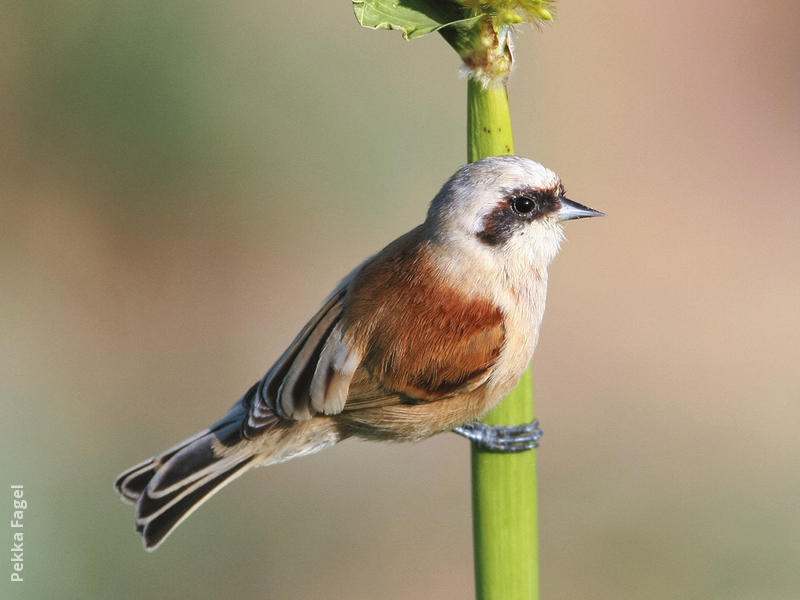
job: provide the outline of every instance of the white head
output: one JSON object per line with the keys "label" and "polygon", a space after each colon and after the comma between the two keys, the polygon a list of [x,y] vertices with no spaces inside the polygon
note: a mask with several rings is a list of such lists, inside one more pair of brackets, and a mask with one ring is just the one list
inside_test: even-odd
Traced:
{"label": "white head", "polygon": [[546,267],[555,256],[563,238],[562,221],[581,217],[600,216],[604,214],[567,199],[560,179],[555,173],[535,161],[517,156],[501,156],[487,158],[464,166],[451,177],[432,201],[425,224],[437,239],[460,245],[479,246],[484,251]]}

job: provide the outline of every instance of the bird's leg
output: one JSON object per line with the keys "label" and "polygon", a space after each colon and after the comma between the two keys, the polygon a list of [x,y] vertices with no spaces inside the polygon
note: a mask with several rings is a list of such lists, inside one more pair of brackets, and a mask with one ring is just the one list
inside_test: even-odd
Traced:
{"label": "bird's leg", "polygon": [[474,442],[483,449],[491,451],[504,453],[525,451],[537,448],[543,433],[539,426],[538,419],[530,423],[517,426],[493,426],[478,422],[469,423],[453,428],[454,432],[467,438]]}

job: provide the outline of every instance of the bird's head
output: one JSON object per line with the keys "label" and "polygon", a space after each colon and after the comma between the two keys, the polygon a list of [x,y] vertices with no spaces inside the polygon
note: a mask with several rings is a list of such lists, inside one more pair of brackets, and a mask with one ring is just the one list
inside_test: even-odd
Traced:
{"label": "bird's head", "polygon": [[426,223],[429,230],[439,240],[472,248],[480,253],[492,253],[496,257],[546,266],[555,256],[563,238],[562,221],[604,215],[600,212],[568,199],[560,179],[555,173],[533,160],[516,156],[499,156],[484,159],[464,166],[449,179],[431,203]]}

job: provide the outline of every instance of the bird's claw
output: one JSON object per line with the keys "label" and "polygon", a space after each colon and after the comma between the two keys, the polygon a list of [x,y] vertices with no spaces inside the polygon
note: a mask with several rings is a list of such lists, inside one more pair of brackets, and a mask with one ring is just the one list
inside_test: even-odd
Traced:
{"label": "bird's claw", "polygon": [[454,432],[467,438],[474,442],[482,449],[501,453],[520,452],[537,448],[543,434],[537,419],[531,423],[515,426],[493,426],[478,422],[469,423],[453,428]]}

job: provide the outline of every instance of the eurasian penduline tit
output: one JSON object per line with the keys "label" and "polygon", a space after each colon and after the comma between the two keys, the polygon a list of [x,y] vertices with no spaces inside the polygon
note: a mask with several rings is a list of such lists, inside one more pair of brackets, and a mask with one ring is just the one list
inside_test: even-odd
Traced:
{"label": "eurasian penduline tit", "polygon": [[314,453],[352,436],[373,440],[415,441],[452,429],[495,451],[519,451],[535,447],[541,433],[535,423],[513,428],[495,428],[475,422],[514,388],[531,360],[545,306],[548,267],[563,240],[562,221],[603,214],[566,198],[558,175],[530,159],[514,156],[491,157],[462,167],[444,185],[432,201],[425,221],[361,264],[341,282],[273,366],[216,424],[121,474],[114,485],[125,500],[135,503],[135,524],[147,550],[156,549],[179,524],[214,493],[252,467],[267,465]]}

